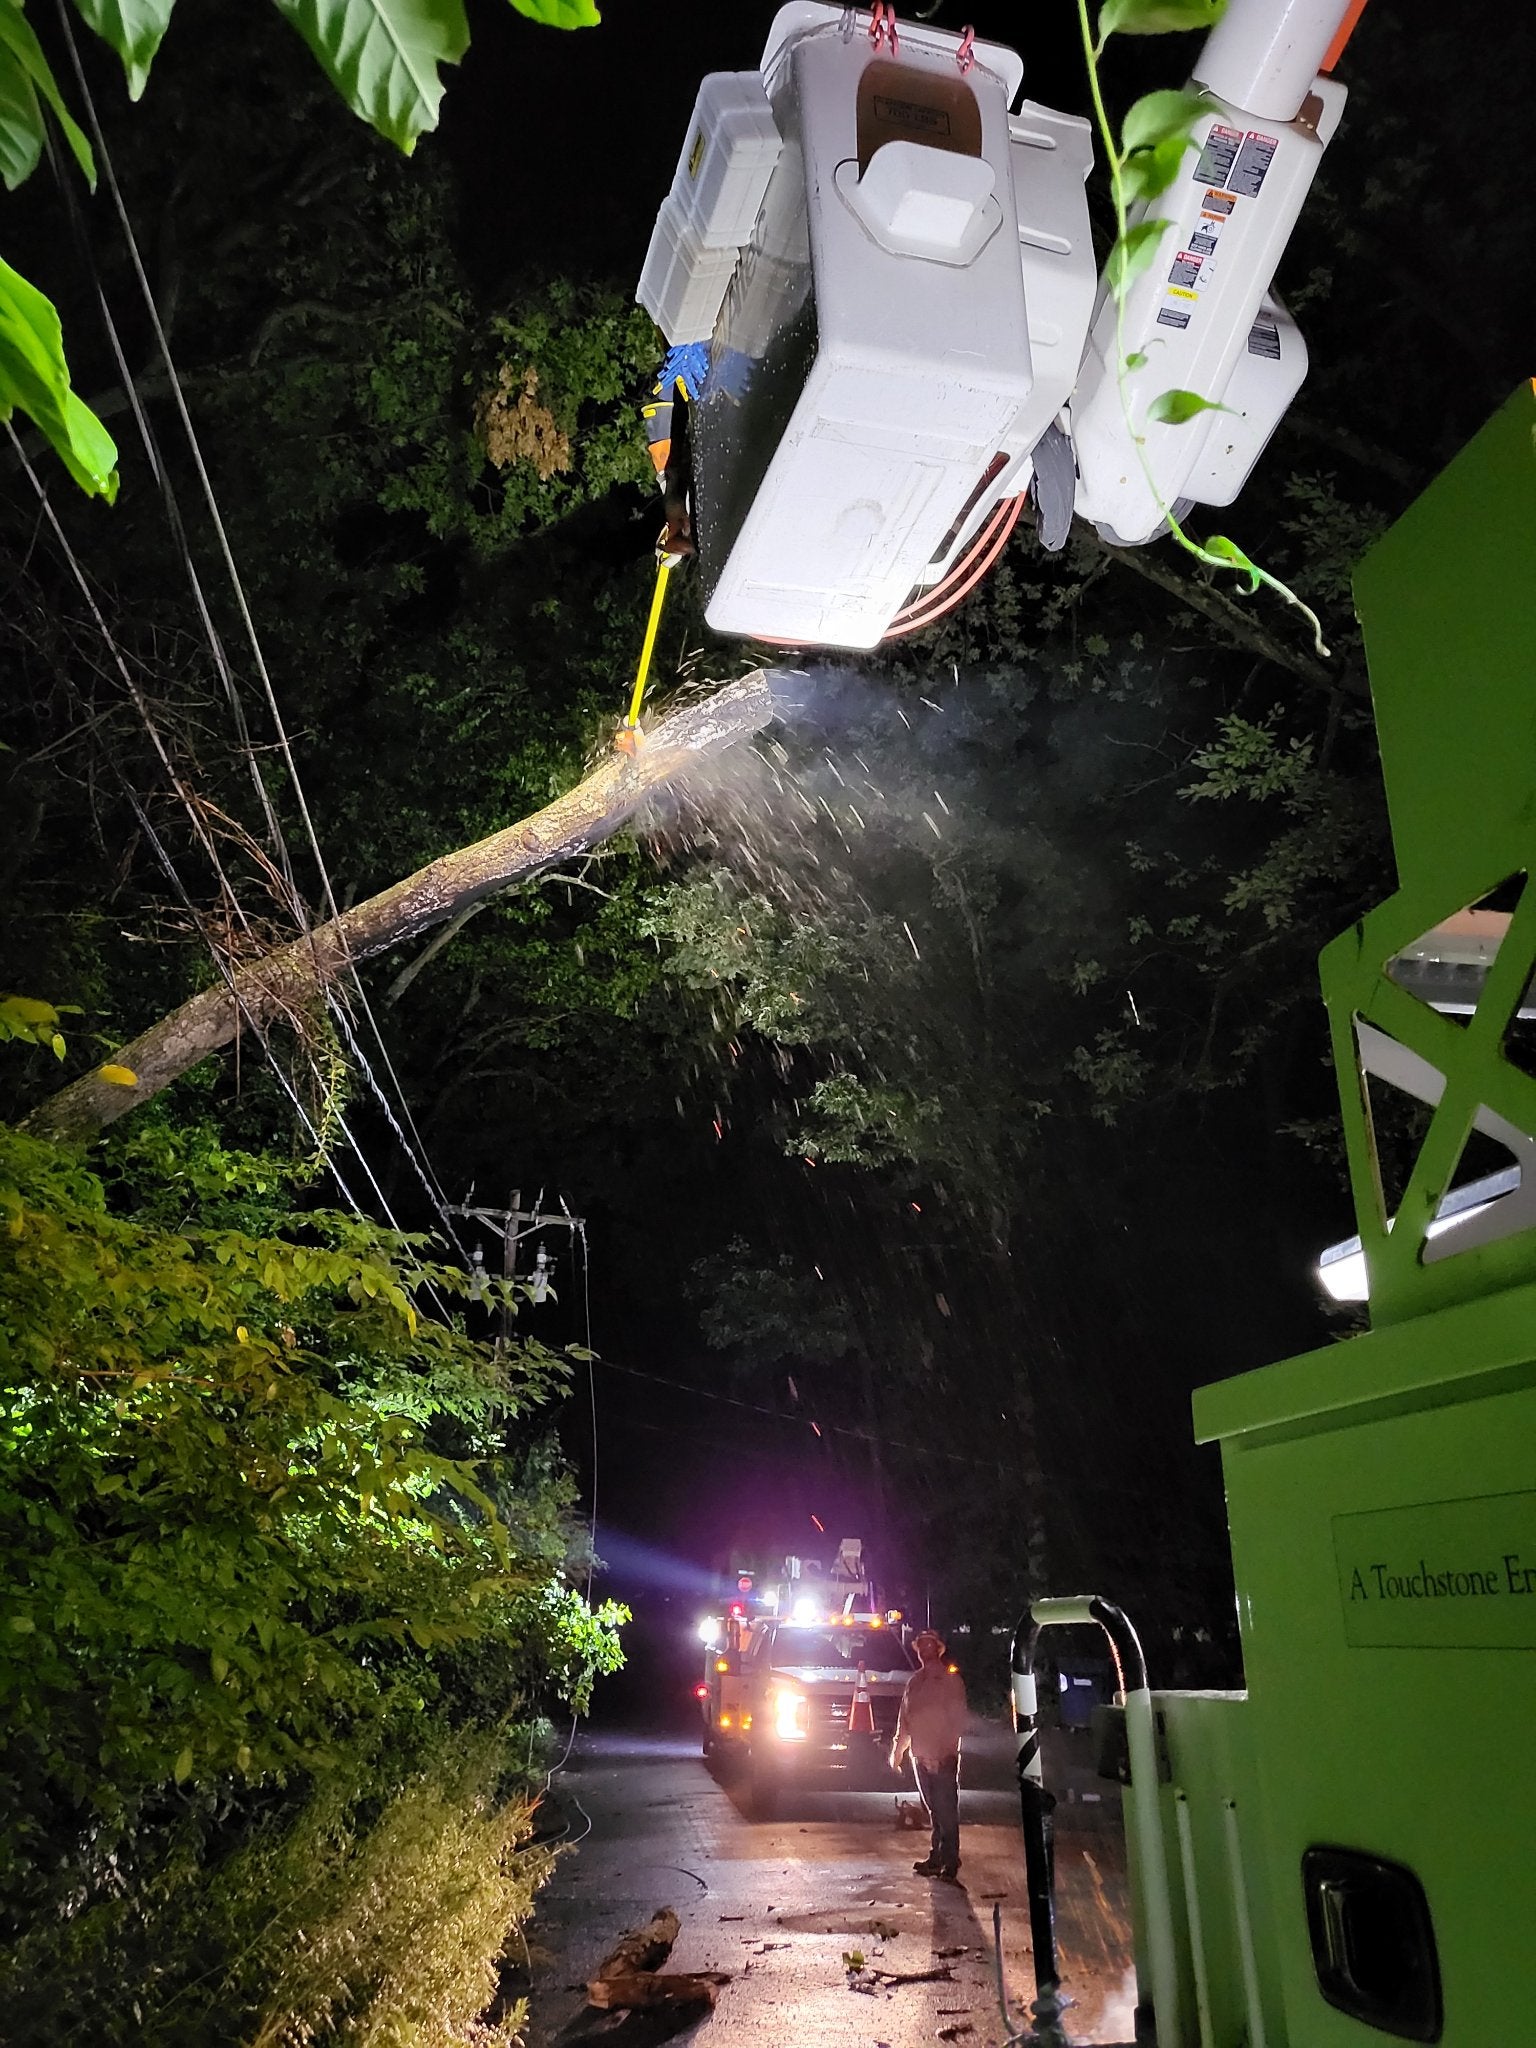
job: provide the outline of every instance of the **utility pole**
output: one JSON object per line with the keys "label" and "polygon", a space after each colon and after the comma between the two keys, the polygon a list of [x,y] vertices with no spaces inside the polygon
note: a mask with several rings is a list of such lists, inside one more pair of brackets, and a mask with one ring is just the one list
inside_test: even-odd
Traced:
{"label": "utility pole", "polygon": [[[448,1213],[472,1219],[498,1231],[502,1238],[503,1251],[502,1270],[504,1279],[510,1283],[516,1278],[518,1244],[525,1238],[546,1227],[563,1227],[575,1232],[584,1228],[586,1218],[573,1215],[562,1202],[559,1213],[542,1210],[542,1189],[531,1210],[522,1208],[521,1189],[512,1189],[508,1207],[504,1209],[472,1205],[473,1188],[464,1205],[450,1205]],[[543,1284],[551,1263],[541,1244],[537,1249],[532,1296],[535,1301],[543,1299]],[[512,1312],[510,1305],[502,1310],[497,1343],[502,1346],[510,1337]]]}

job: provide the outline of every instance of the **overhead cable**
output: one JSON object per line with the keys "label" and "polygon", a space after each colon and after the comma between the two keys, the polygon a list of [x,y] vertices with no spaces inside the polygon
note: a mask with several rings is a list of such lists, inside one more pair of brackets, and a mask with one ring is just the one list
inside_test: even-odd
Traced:
{"label": "overhead cable", "polygon": [[[67,9],[60,0],[61,24],[92,135],[229,580],[331,917],[339,921],[340,911],[265,656],[220,509],[80,57]],[[251,739],[237,684],[211,614],[168,468],[162,457],[122,345],[89,240],[84,234],[73,192],[54,158],[54,167],[76,226],[112,349],[150,464],[160,487],[203,630],[232,708],[237,733],[257,789],[286,884],[291,912],[306,935],[311,929],[286,842]],[[456,1231],[440,1179],[435,1174],[356,964],[348,960],[350,980],[373,1035],[411,1135],[409,1141],[370,1064],[363,1059],[334,990],[321,990],[394,1134],[409,1159],[456,1252],[467,1262],[469,1256]]]}

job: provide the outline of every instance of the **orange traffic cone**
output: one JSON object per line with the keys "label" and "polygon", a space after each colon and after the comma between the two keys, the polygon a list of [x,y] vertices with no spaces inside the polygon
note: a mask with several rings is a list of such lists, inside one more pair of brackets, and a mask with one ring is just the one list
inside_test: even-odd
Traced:
{"label": "orange traffic cone", "polygon": [[865,1667],[861,1662],[858,1667],[856,1687],[848,1718],[848,1729],[850,1733],[859,1732],[874,1733],[875,1727],[871,1700],[865,1675]]}

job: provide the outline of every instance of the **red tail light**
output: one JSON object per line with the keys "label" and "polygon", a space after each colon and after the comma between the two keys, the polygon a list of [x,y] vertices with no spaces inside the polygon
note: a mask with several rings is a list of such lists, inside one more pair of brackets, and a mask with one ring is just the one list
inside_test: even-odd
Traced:
{"label": "red tail light", "polygon": [[702,1700],[709,1697],[710,1688],[706,1683],[699,1683],[693,1690],[693,1696],[697,1699]]}

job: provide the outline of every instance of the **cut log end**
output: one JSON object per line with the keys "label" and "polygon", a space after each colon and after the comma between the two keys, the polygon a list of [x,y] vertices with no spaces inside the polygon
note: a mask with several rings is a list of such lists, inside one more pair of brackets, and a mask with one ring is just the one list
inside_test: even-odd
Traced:
{"label": "cut log end", "polygon": [[596,1980],[618,1979],[656,1970],[668,1957],[680,1931],[680,1918],[674,1909],[664,1908],[656,1910],[647,1926],[625,1933],[596,1971]]}
{"label": "cut log end", "polygon": [[640,1972],[624,1976],[594,1979],[587,1987],[589,2005],[600,2010],[645,2009],[666,2005],[684,2004],[714,2007],[721,1979],[716,1973],[698,1974]]}
{"label": "cut log end", "polygon": [[31,1112],[22,1125],[33,1136],[84,1142],[232,1040],[242,1025],[259,1037],[270,1024],[297,1013],[356,965],[465,911],[492,894],[533,880],[553,863],[592,849],[628,824],[645,796],[683,773],[695,758],[760,732],[781,710],[769,673],[756,671],[657,720],[641,753],[632,759],[613,754],[534,816],[451,852],[313,930],[234,970],[234,991],[222,981],[201,991],[119,1049],[112,1058],[141,1077],[136,1089],[113,1087],[87,1075],[49,1097]]}

